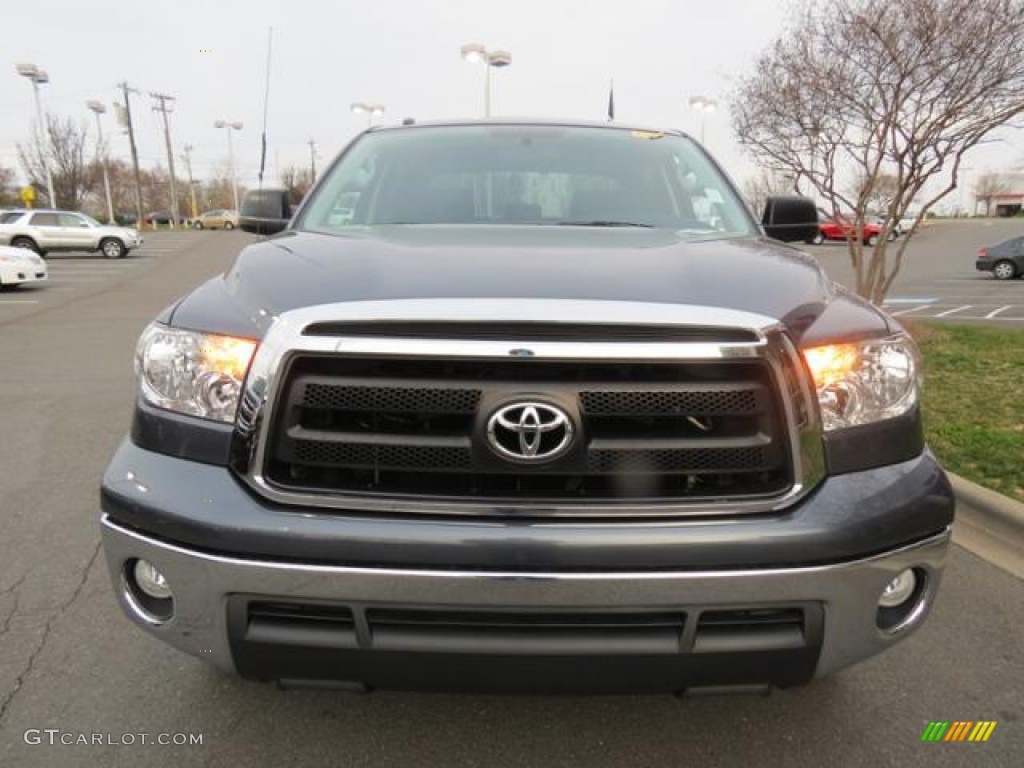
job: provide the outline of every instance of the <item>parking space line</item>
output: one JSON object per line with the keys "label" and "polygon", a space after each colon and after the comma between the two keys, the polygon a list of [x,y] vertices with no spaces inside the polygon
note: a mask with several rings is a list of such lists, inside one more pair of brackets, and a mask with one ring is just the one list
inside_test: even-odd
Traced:
{"label": "parking space line", "polygon": [[13,305],[36,304],[40,303],[36,300],[12,300],[0,299],[0,306],[9,305]]}
{"label": "parking space line", "polygon": [[140,265],[129,262],[117,261],[59,260],[48,260],[48,264],[52,267],[64,267],[73,269],[86,268],[111,269],[136,268]]}
{"label": "parking space line", "polygon": [[926,305],[921,305],[890,313],[894,316],[899,316],[927,309],[934,305],[928,304]]}
{"label": "parking space line", "polygon": [[[1012,323],[1016,322],[1020,323],[1024,323],[1024,317],[1014,317],[999,317],[991,318],[991,321],[995,323],[1006,322]],[[989,318],[982,316],[976,316],[958,315],[957,317],[949,319],[957,321],[963,320],[972,321],[984,321]],[[931,319],[938,319],[936,318],[928,318]]]}
{"label": "parking space line", "polygon": [[122,273],[131,268],[137,268],[136,265],[132,265],[126,268],[110,267],[75,267],[51,266],[49,270],[51,274],[70,274],[74,273],[89,274],[115,274]]}
{"label": "parking space line", "polygon": [[49,269],[50,275],[92,275],[96,276],[105,274],[110,275],[127,274],[127,270],[115,269],[107,269],[63,268]]}
{"label": "parking space line", "polygon": [[986,315],[984,319],[990,319],[995,318],[999,314],[1004,311],[1011,308],[1014,305],[1008,305],[1000,308]]}
{"label": "parking space line", "polygon": [[965,305],[934,315],[934,317],[945,317],[954,313],[971,308],[972,305]]}

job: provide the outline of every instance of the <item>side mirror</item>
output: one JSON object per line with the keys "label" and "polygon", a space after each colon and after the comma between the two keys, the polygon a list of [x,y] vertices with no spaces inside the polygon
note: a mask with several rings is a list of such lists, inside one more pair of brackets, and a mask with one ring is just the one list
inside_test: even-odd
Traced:
{"label": "side mirror", "polygon": [[244,231],[262,235],[275,234],[285,229],[289,224],[292,214],[288,191],[284,189],[274,188],[273,189],[251,190],[245,193],[239,212],[239,227]]}
{"label": "side mirror", "polygon": [[808,198],[779,196],[767,198],[762,220],[762,224],[768,237],[785,242],[808,241],[816,237],[819,231],[819,219],[815,203]]}

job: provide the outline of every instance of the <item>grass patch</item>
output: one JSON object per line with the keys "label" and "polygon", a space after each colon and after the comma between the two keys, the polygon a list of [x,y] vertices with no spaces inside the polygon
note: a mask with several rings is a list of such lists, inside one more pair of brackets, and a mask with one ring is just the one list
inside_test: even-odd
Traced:
{"label": "grass patch", "polygon": [[923,401],[926,437],[934,452],[948,469],[973,481],[1017,500],[1024,501],[1024,330],[965,325],[915,323],[908,328],[920,344],[924,360],[925,380]]}

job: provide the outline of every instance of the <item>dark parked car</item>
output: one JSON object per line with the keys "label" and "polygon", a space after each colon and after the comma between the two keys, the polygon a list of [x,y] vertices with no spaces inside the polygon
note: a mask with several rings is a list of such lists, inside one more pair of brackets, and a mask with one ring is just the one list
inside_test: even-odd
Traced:
{"label": "dark parked car", "polygon": [[185,652],[251,679],[345,688],[603,692],[757,691],[805,683],[888,649],[920,627],[935,600],[949,544],[954,507],[950,484],[922,440],[917,346],[891,316],[833,283],[814,258],[771,237],[799,243],[819,230],[813,202],[771,197],[760,224],[706,152],[683,133],[600,123],[493,121],[406,125],[362,133],[321,178],[293,216],[284,190],[250,192],[242,204],[240,228],[272,235],[245,246],[232,266],[167,308],[141,335],[136,352],[137,390],[133,424],[101,481],[102,539],[116,598],[131,622]]}
{"label": "dark parked car", "polygon": [[[143,218],[144,224],[148,226],[169,225],[174,219],[173,215],[170,211],[165,210],[161,211],[154,211],[146,214]],[[175,220],[179,226],[182,222],[180,218]]]}
{"label": "dark parked car", "polygon": [[1024,235],[1006,240],[996,245],[979,248],[976,269],[980,271],[990,271],[996,279],[1007,280],[1024,276]]}

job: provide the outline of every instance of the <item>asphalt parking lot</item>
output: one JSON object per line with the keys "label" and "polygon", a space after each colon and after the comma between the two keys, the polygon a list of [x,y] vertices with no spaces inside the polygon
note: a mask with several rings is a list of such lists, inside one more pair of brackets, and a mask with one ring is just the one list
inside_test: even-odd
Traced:
{"label": "asphalt parking lot", "polygon": [[[882,766],[1019,766],[1024,749],[1024,655],[1021,648],[1024,602],[1021,581],[960,547],[954,547],[934,615],[920,632],[881,656],[807,687],[762,697],[683,699],[668,697],[495,697],[378,693],[364,696],[326,691],[284,691],[221,674],[134,629],[115,604],[99,544],[97,489],[104,466],[128,427],[134,390],[130,367],[136,338],[155,313],[195,285],[225,269],[250,236],[237,232],[148,232],[145,247],[121,262],[80,255],[51,258],[51,284],[0,294],[0,531],[0,766],[530,766]],[[958,278],[973,282],[973,252],[929,232],[915,246],[900,293]],[[987,743],[921,743],[922,732],[932,720],[992,720],[998,723]],[[141,744],[141,734],[201,736],[202,744]],[[841,271],[842,248],[814,247],[829,270]],[[101,734],[101,743],[61,744],[62,735]],[[1011,287],[1024,307],[1024,280]],[[48,744],[45,728],[58,731],[57,743]]]}
{"label": "asphalt parking lot", "polygon": [[187,231],[167,232],[143,232],[144,241],[143,246],[122,259],[110,260],[97,253],[52,253],[47,256],[48,280],[41,284],[33,284],[0,293],[0,323],[34,313],[41,308],[62,304],[75,297],[88,294],[97,289],[106,291],[115,289],[125,281],[130,281],[133,275],[163,259],[195,245],[204,234]]}
{"label": "asphalt parking lot", "polygon": [[[1010,219],[929,221],[925,227],[911,237],[900,274],[885,302],[885,308],[897,317],[908,316],[923,319],[978,322],[1009,327],[1024,327],[1024,279],[1005,281],[995,280],[990,273],[977,271],[974,264],[978,249],[1024,233],[1024,219]],[[816,256],[833,278],[847,285],[854,283],[845,243],[829,243],[818,246],[805,246],[806,250]],[[889,245],[891,257],[901,241]]]}

